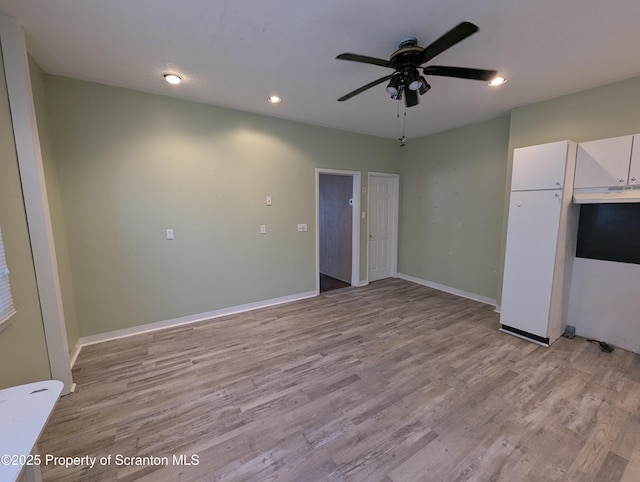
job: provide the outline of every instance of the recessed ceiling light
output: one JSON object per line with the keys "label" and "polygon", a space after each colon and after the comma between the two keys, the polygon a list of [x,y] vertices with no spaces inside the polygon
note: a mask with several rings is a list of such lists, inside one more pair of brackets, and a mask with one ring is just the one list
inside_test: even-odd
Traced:
{"label": "recessed ceiling light", "polygon": [[182,80],[182,77],[177,74],[173,73],[164,73],[163,76],[168,83],[175,85],[179,84]]}
{"label": "recessed ceiling light", "polygon": [[506,79],[498,76],[496,77],[490,81],[488,85],[494,87],[499,86],[505,83],[506,81]]}
{"label": "recessed ceiling light", "polygon": [[268,101],[269,102],[275,104],[280,103],[282,100],[279,96],[273,95],[267,99]]}

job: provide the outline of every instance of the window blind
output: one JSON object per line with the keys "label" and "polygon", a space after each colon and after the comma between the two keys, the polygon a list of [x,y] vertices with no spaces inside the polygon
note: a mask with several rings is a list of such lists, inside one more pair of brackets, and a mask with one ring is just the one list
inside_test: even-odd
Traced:
{"label": "window blind", "polygon": [[8,320],[15,312],[12,299],[9,281],[9,272],[7,267],[1,228],[0,230],[0,324],[1,324]]}

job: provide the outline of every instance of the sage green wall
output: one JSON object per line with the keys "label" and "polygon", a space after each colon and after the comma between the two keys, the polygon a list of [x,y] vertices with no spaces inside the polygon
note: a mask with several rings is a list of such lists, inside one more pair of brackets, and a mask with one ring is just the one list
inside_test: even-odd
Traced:
{"label": "sage green wall", "polygon": [[[508,163],[503,205],[504,221],[502,232],[500,274],[502,274],[506,241],[506,233],[513,153],[514,148],[563,140],[570,140],[578,142],[640,133],[640,76],[542,102],[513,109],[511,114]],[[498,281],[501,293],[502,275]]]}
{"label": "sage green wall", "polygon": [[[397,144],[388,140],[308,125],[55,76],[46,76],[47,110],[64,214],[80,337],[315,290],[315,167],[361,171],[364,187],[368,171],[399,172]],[[366,278],[366,223],[362,225],[361,244],[361,278]],[[165,240],[165,229],[174,228],[175,241]],[[297,233],[297,223],[308,223],[309,232]],[[273,206],[265,206],[265,195],[273,196]],[[259,235],[259,224],[267,224],[267,234]]]}
{"label": "sage green wall", "polygon": [[[401,151],[394,141],[318,127],[65,78],[45,75],[48,119],[67,236],[79,335],[85,336],[313,290],[315,286],[315,171],[317,167],[361,171],[364,188],[368,171],[401,172],[401,194],[398,269],[401,273],[499,301],[512,154],[512,148],[563,139],[579,141],[640,132],[640,77],[516,109],[506,116],[413,140]],[[361,227],[361,279],[366,279],[366,220]],[[164,240],[167,227],[175,229],[175,241]],[[297,233],[297,223],[308,223],[309,233]],[[268,234],[258,235],[258,225],[267,224]],[[266,207],[265,195],[273,195],[274,205]]]}
{"label": "sage green wall", "polygon": [[45,75],[33,58],[29,56],[29,65],[34,103],[36,114],[40,144],[44,170],[48,201],[51,218],[59,278],[61,290],[68,345],[70,352],[74,348],[79,338],[74,296],[64,218],[56,167],[54,162],[46,108]]}
{"label": "sage green wall", "polygon": [[[450,130],[407,142],[407,147],[402,150],[401,171],[401,196],[398,269],[400,273],[492,299],[496,299],[500,248],[506,165],[509,136],[509,115],[499,118]],[[461,229],[456,228],[461,222]]]}
{"label": "sage green wall", "polygon": [[35,276],[35,271],[31,253],[28,229],[24,207],[12,126],[1,53],[0,51],[0,226],[2,230],[7,264],[10,271],[10,281],[14,303],[17,312],[0,333],[0,388],[47,379],[51,378]]}
{"label": "sage green wall", "polygon": [[577,142],[640,133],[640,76],[569,95],[513,109],[511,115],[510,135],[509,144],[511,157],[514,148],[568,139]]}

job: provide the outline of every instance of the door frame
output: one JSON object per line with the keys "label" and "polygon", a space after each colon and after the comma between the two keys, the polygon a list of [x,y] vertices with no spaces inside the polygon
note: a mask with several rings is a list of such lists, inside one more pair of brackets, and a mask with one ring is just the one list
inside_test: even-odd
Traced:
{"label": "door frame", "polygon": [[[398,251],[398,235],[399,213],[399,179],[400,175],[396,173],[390,173],[369,171],[367,178],[367,186],[371,186],[371,176],[392,178],[393,184],[393,196],[392,223],[393,225],[391,230],[392,234],[391,265],[391,269],[392,277],[397,277]],[[366,283],[369,284],[370,264],[370,223],[367,223],[367,260]],[[371,213],[370,199],[370,195],[367,195],[367,213]]]}
{"label": "door frame", "polygon": [[68,344],[51,217],[49,209],[43,163],[35,111],[24,31],[15,18],[0,15],[0,37],[11,117],[25,208],[43,324],[51,378],[62,381],[64,385],[63,396],[74,390],[68,348]]}
{"label": "door frame", "polygon": [[352,253],[351,286],[360,286],[360,229],[361,225],[360,220],[360,205],[361,171],[315,168],[315,202],[316,206],[315,227],[315,245],[316,267],[315,271],[316,281],[316,295],[320,295],[320,244],[319,221],[320,199],[319,192],[320,174],[348,176],[353,178],[352,195],[353,202],[352,211]]}

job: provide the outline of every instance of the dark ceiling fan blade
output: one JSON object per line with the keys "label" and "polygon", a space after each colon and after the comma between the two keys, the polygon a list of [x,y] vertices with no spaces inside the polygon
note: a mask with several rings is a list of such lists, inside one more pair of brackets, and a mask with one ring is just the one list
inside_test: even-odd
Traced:
{"label": "dark ceiling fan blade", "polygon": [[493,70],[489,70],[469,68],[445,66],[437,66],[428,66],[423,69],[423,73],[426,75],[432,75],[467,79],[485,81],[490,81],[497,76],[497,71]]}
{"label": "dark ceiling fan blade", "polygon": [[462,22],[425,48],[423,50],[416,58],[416,64],[420,65],[430,60],[439,54],[478,31],[478,27],[470,22]]}
{"label": "dark ceiling fan blade", "polygon": [[359,94],[373,87],[390,79],[391,75],[383,77],[367,84],[343,96],[338,99],[338,101],[342,102],[347,100],[354,96]]}
{"label": "dark ceiling fan blade", "polygon": [[390,62],[387,60],[372,57],[361,55],[349,53],[342,53],[335,58],[339,59],[346,60],[363,63],[376,65],[384,67],[391,67]]}
{"label": "dark ceiling fan blade", "polygon": [[416,105],[418,105],[419,101],[418,93],[417,91],[413,91],[405,87],[404,89],[404,93],[406,106],[407,108],[412,107]]}

